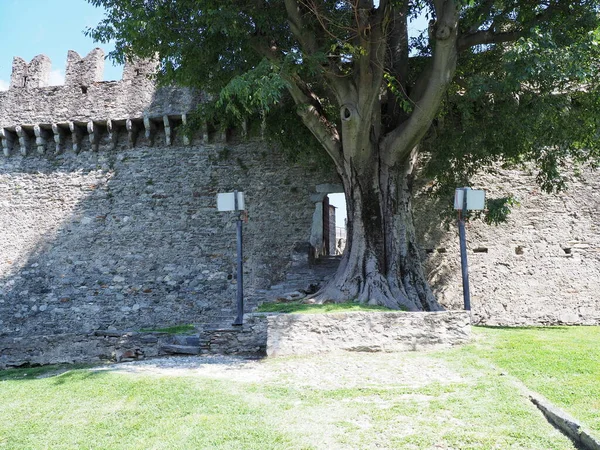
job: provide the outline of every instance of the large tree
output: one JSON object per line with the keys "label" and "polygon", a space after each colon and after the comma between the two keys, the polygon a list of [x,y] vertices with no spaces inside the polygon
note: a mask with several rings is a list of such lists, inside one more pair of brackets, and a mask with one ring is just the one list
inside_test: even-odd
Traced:
{"label": "large tree", "polygon": [[[148,57],[159,55],[161,80],[196,87],[210,94],[202,112],[216,121],[260,116],[272,135],[300,151],[312,145],[327,153],[343,183],[347,201],[348,225],[348,246],[335,277],[317,294],[317,299],[354,300],[416,310],[439,310],[422,269],[411,211],[411,191],[418,154],[426,152],[430,176],[442,184],[464,183],[480,167],[499,162],[506,164],[534,160],[541,182],[548,189],[561,186],[560,164],[597,158],[598,62],[598,1],[529,0],[87,0],[107,9],[106,18],[89,34],[101,41],[115,40],[116,49],[112,56],[121,61],[133,55]],[[410,33],[411,21],[425,19],[430,23],[422,33]],[[302,130],[311,132],[312,141],[301,136]]]}

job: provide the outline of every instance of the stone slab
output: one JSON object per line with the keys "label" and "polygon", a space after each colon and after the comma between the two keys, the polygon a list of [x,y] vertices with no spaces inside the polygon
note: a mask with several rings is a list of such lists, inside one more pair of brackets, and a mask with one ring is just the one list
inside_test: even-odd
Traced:
{"label": "stone slab", "polygon": [[468,342],[471,336],[469,313],[464,311],[447,311],[443,312],[423,312],[419,313],[397,312],[381,313],[359,312],[327,314],[284,314],[268,317],[267,356],[301,355],[341,350],[350,351],[370,351],[377,352],[414,351],[448,347]]}

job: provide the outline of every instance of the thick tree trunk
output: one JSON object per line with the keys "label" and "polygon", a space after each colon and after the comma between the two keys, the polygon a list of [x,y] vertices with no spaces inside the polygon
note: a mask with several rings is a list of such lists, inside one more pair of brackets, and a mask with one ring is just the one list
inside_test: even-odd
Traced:
{"label": "thick tree trunk", "polygon": [[382,305],[395,309],[405,309],[413,311],[425,310],[430,311],[442,309],[431,291],[423,271],[413,223],[411,200],[411,184],[414,161],[410,158],[400,165],[388,167],[379,161],[373,161],[366,167],[358,168],[348,165],[346,174],[341,175],[345,186],[348,216],[347,245],[338,270],[332,279],[316,294],[315,299],[319,302],[328,300],[339,301],[353,300],[363,303]]}

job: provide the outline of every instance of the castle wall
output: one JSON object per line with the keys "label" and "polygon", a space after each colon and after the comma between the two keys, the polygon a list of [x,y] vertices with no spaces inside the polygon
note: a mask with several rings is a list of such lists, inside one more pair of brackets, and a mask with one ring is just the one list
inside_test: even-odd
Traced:
{"label": "castle wall", "polygon": [[71,53],[68,61],[80,70],[69,70],[66,85],[53,87],[21,86],[0,94],[0,137],[4,154],[0,158],[0,362],[2,367],[2,342],[20,342],[17,338],[33,339],[42,335],[83,335],[99,329],[137,330],[189,323],[197,324],[235,318],[236,242],[235,213],[216,211],[217,192],[245,191],[249,222],[244,225],[245,294],[250,307],[261,291],[284,277],[292,259],[309,258],[307,248],[314,205],[310,198],[318,184],[332,181],[332,175],[312,166],[290,166],[280,153],[257,137],[241,139],[236,130],[210,132],[205,125],[191,140],[180,131],[187,114],[201,98],[189,90],[172,88],[156,90],[147,75],[149,63],[128,65],[122,81],[98,83],[88,71],[99,60],[97,51],[84,60]]}
{"label": "castle wall", "polygon": [[[497,226],[487,225],[478,219],[467,223],[467,240],[471,301],[474,323],[490,325],[600,324],[600,173],[585,170],[580,177],[571,176],[568,192],[552,195],[541,192],[535,181],[535,176],[525,171],[497,169],[494,175],[482,175],[473,182],[473,188],[485,189],[489,197],[515,196],[521,204],[514,207],[506,223]],[[441,206],[422,195],[416,198],[416,228],[420,236],[426,269],[438,300],[448,308],[457,310],[463,306],[459,243],[456,222],[447,229],[441,222]],[[437,216],[440,221],[432,221]]]}
{"label": "castle wall", "polygon": [[[314,204],[311,195],[318,184],[335,182],[335,177],[314,167],[292,166],[260,139],[243,139],[222,129],[211,133],[205,124],[192,141],[179,131],[188,114],[202,98],[190,89],[156,88],[148,76],[155,64],[149,61],[127,64],[122,81],[99,82],[103,53],[95,50],[84,58],[71,52],[65,86],[47,87],[48,58],[36,57],[30,64],[15,58],[12,87],[0,95],[0,303],[0,340],[43,335],[79,335],[101,329],[136,329],[205,322],[234,316],[235,282],[235,215],[216,212],[216,193],[244,190],[251,220],[245,227],[245,284],[248,301],[261,296],[263,290],[284,277],[309,240]],[[474,220],[468,229],[473,318],[480,324],[600,324],[600,241],[598,226],[600,176],[588,173],[582,180],[574,179],[569,193],[556,197],[541,194],[530,174],[514,171],[499,171],[496,177],[481,177],[474,186],[486,189],[491,196],[513,194],[522,201],[505,224],[493,228]],[[418,195],[415,216],[426,266],[438,299],[449,309],[462,308],[457,229],[444,230],[438,205]]]}
{"label": "castle wall", "polygon": [[244,190],[250,219],[245,226],[245,287],[248,298],[283,277],[294,249],[308,239],[312,216],[311,189],[327,175],[300,168],[280,171],[287,164],[276,151],[257,141],[184,146],[177,140],[171,148],[143,145],[131,150],[120,148],[114,151],[68,153],[52,158],[34,156],[5,158],[0,165],[0,268],[0,322],[4,335],[83,333],[105,328],[130,329],[153,328],[184,323],[200,323],[233,314],[235,294],[235,214],[216,212],[216,193]]}

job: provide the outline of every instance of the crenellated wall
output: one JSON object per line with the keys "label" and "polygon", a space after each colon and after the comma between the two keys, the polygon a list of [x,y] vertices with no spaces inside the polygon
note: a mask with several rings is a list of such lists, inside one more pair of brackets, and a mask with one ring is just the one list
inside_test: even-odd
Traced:
{"label": "crenellated wall", "polygon": [[[42,337],[83,336],[100,329],[137,330],[189,323],[231,321],[235,315],[236,273],[235,214],[216,211],[216,193],[244,190],[250,219],[244,227],[245,290],[249,308],[267,287],[284,279],[292,261],[306,259],[314,206],[311,196],[318,185],[334,181],[332,174],[310,164],[303,166],[290,165],[277,150],[267,145],[259,136],[241,136],[242,129],[216,130],[205,125],[192,139],[182,134],[180,127],[201,96],[185,88],[156,88],[149,74],[155,63],[141,62],[126,65],[122,81],[99,82],[103,56],[102,50],[95,50],[83,59],[70,51],[65,85],[47,87],[39,56],[27,66],[18,62],[10,90],[0,93],[0,135],[4,152],[0,157],[0,361],[1,368],[3,343],[11,348],[13,362],[21,341],[24,349],[35,347],[35,340],[53,341]],[[28,76],[24,87],[18,83]]]}
{"label": "crenellated wall", "polygon": [[170,145],[172,128],[186,121],[186,114],[194,108],[201,99],[201,94],[185,88],[157,88],[151,76],[156,67],[153,61],[136,61],[125,64],[122,81],[101,82],[104,64],[104,52],[100,49],[95,49],[82,59],[75,51],[69,51],[64,86],[48,86],[51,63],[48,57],[41,55],[35,57],[29,64],[17,56],[13,62],[13,70],[9,91],[0,92],[0,138],[4,156],[16,153],[23,155],[33,152],[40,154],[59,154],[67,150],[67,146],[76,153],[80,151],[84,141],[88,141],[94,151],[98,151],[98,143],[102,135],[108,135],[114,149],[118,144],[117,137],[121,135],[129,147],[133,148],[139,135],[144,134],[148,139],[153,140],[157,128],[165,131],[165,145]]}

